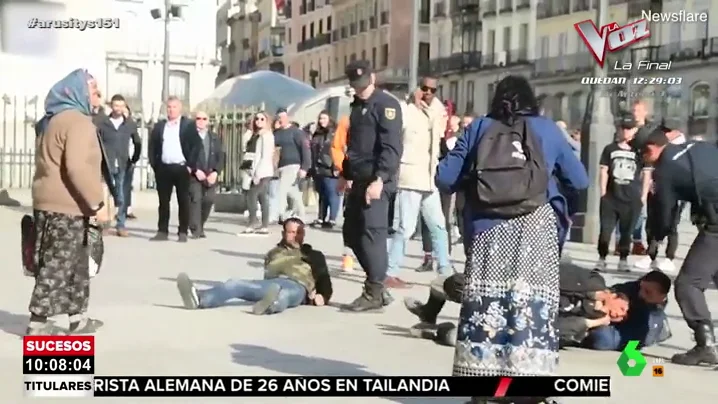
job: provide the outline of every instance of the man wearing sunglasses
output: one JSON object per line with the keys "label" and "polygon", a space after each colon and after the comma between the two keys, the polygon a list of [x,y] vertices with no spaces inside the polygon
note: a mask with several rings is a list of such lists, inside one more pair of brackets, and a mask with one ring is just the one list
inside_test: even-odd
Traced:
{"label": "man wearing sunglasses", "polygon": [[189,130],[194,132],[195,140],[193,150],[194,156],[190,160],[196,162],[193,172],[193,176],[190,180],[189,189],[190,203],[189,226],[193,239],[205,238],[204,226],[210,214],[214,201],[218,177],[224,165],[225,155],[220,137],[209,130],[209,123],[208,114],[203,111],[197,111],[195,118],[195,128],[188,127]]}

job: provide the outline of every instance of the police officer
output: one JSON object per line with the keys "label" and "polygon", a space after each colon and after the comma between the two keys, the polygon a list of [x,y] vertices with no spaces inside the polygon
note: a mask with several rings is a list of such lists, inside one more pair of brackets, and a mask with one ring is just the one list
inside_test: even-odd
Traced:
{"label": "police officer", "polygon": [[712,282],[718,287],[718,262],[714,259],[718,244],[718,149],[715,145],[704,142],[693,142],[682,145],[671,144],[663,130],[657,129],[650,134],[643,145],[643,156],[646,163],[654,165],[653,179],[655,188],[654,201],[658,215],[651,223],[653,237],[658,243],[670,235],[679,219],[678,201],[690,202],[693,223],[698,227],[699,232],[690,249],[675,281],[675,294],[676,300],[688,325],[694,331],[696,346],[685,353],[677,354],[672,357],[672,362],[683,365],[718,364],[718,353],[711,315],[703,292]]}
{"label": "police officer", "polygon": [[389,94],[375,87],[376,78],[369,62],[363,60],[350,63],[346,69],[346,74],[355,93],[350,112],[350,122],[345,159],[339,187],[344,188],[350,180],[352,185],[346,197],[345,216],[343,234],[345,242],[353,251],[367,276],[363,293],[344,309],[348,311],[361,312],[381,309],[384,304],[384,283],[388,263],[387,248],[390,196],[396,192],[396,181],[402,150],[401,134],[402,118],[400,103]]}

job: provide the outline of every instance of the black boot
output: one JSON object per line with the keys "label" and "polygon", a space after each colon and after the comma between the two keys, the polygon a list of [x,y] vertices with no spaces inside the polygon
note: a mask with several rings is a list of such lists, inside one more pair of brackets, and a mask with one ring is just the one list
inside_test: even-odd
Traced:
{"label": "black boot", "polygon": [[672,363],[690,366],[697,366],[703,364],[718,365],[718,349],[716,345],[716,339],[712,325],[701,324],[694,330],[695,336],[696,346],[684,353],[674,355],[671,359]]}
{"label": "black boot", "polygon": [[431,324],[436,324],[437,318],[439,313],[443,307],[445,300],[438,298],[432,291],[426,304],[423,304],[418,300],[411,298],[405,298],[404,303],[406,308],[413,314],[417,316],[422,323]]}
{"label": "black boot", "polygon": [[367,281],[365,284],[363,292],[360,296],[351,303],[343,308],[344,311],[353,312],[371,312],[382,311],[384,304],[384,300],[383,296],[384,288],[383,284],[379,283],[371,283]]}

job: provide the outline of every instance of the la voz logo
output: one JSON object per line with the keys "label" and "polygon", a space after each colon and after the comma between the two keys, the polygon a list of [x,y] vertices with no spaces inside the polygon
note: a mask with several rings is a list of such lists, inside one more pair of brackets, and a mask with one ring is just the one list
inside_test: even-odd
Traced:
{"label": "la voz logo", "polygon": [[622,26],[615,22],[609,23],[599,28],[595,24],[592,20],[586,20],[574,24],[575,29],[594,57],[599,66],[604,66],[607,51],[614,52],[618,51],[650,37],[649,23],[645,18]]}

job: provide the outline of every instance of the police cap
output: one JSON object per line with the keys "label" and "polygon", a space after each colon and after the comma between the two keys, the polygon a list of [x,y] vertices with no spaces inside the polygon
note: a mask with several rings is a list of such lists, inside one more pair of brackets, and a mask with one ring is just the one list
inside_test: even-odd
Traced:
{"label": "police cap", "polygon": [[366,60],[359,60],[350,63],[346,66],[345,73],[349,81],[350,86],[356,89],[362,89],[368,87],[371,83],[371,75],[373,71],[370,62]]}

